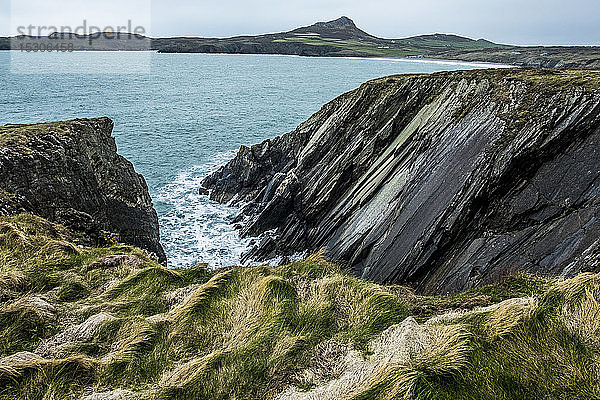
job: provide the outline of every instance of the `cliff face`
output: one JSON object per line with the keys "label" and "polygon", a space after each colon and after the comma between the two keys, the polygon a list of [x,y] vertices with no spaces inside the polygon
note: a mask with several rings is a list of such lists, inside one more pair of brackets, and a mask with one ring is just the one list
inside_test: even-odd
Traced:
{"label": "cliff face", "polygon": [[585,269],[595,269],[599,261],[600,213],[600,71],[565,70],[502,70],[441,73],[428,76],[398,76],[372,81],[330,103],[291,133],[239,151],[238,157],[203,182],[215,201],[248,202],[240,218],[245,234],[263,236],[247,258],[262,260],[278,255],[288,255],[298,251],[325,249],[329,258],[345,263],[355,275],[380,282],[410,284],[422,292],[441,292],[461,290],[491,282],[516,271],[571,276]]}
{"label": "cliff face", "polygon": [[114,139],[111,135],[113,124],[109,118],[93,119],[31,125],[8,125],[0,128],[0,213],[9,215],[25,211],[64,225],[73,231],[83,233],[97,243],[110,240],[111,234],[117,234],[119,241],[139,247],[156,254],[161,262],[166,262],[165,252],[160,244],[158,221],[144,178],[135,172],[132,164],[118,154]]}

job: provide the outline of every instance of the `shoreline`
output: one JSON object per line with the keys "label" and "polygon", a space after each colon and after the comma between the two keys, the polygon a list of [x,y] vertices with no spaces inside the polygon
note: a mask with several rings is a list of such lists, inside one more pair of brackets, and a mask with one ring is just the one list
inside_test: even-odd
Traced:
{"label": "shoreline", "polygon": [[[322,59],[370,60],[379,61],[391,61],[430,64],[445,65],[468,66],[472,67],[501,69],[512,68],[523,68],[522,66],[509,64],[481,62],[477,61],[467,61],[452,59],[418,58],[412,58],[404,57],[400,58],[386,57],[334,56],[307,56],[292,54],[264,53],[223,53],[189,52],[176,52],[170,53],[153,50],[75,50],[65,53],[154,53],[162,55],[182,54],[191,55],[215,55],[238,56],[259,56],[282,57],[290,57]],[[0,50],[0,53],[22,52],[25,53],[34,54],[37,52],[24,52],[20,50],[14,50]],[[39,52],[45,54],[56,53],[54,52]]]}

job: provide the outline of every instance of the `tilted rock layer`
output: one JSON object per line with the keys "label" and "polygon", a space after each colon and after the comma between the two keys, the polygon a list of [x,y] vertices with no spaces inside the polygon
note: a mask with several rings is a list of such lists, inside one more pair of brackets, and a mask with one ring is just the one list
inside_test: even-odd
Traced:
{"label": "tilted rock layer", "polygon": [[294,131],[250,148],[243,147],[235,159],[203,182],[211,191],[211,199],[223,202],[248,202],[241,217],[244,234],[263,236],[247,258],[262,260],[303,250],[315,251],[325,247],[328,258],[345,263],[354,274],[377,282],[410,284],[422,292],[433,293],[461,290],[489,283],[516,271],[569,276],[598,265],[600,230],[600,71],[585,70],[516,70],[512,69],[441,73],[431,75],[397,76],[371,81],[331,102]]}
{"label": "tilted rock layer", "polygon": [[0,128],[0,214],[31,213],[65,225],[73,231],[83,233],[94,241],[110,240],[112,234],[116,235],[114,239],[152,252],[162,261],[166,261],[164,250],[160,244],[158,220],[144,178],[135,172],[132,164],[117,153],[115,141],[112,136],[113,122],[107,118],[92,119],[30,125],[7,125]]}

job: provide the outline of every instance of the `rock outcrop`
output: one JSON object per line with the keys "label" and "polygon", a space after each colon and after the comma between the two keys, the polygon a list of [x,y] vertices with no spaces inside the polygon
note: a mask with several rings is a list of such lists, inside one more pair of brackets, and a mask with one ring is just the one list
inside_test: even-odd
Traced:
{"label": "rock outcrop", "polygon": [[325,248],[328,258],[344,263],[355,275],[379,282],[409,284],[425,294],[462,290],[492,282],[517,271],[544,274],[570,276],[587,269],[597,269],[600,253],[600,71],[582,70],[486,70],[390,77],[372,81],[332,101],[294,131],[250,148],[243,147],[233,160],[203,182],[213,200],[247,204],[239,218],[244,234],[261,237],[246,259],[265,260],[272,257]]}
{"label": "rock outcrop", "polygon": [[144,178],[136,173],[131,163],[118,154],[115,142],[112,136],[113,122],[107,118],[92,119],[30,125],[7,125],[0,128],[0,214],[8,215],[24,212],[31,213],[61,224],[97,243],[116,240],[139,247],[155,254],[161,262],[166,262],[165,253],[160,243],[158,220]]}

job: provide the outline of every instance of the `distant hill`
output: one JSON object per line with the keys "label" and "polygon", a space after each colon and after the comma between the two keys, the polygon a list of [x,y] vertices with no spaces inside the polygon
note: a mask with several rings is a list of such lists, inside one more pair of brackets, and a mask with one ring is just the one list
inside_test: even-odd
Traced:
{"label": "distant hill", "polygon": [[295,29],[287,33],[303,35],[304,34],[317,34],[324,37],[343,39],[355,39],[359,38],[374,39],[379,39],[359,29],[351,19],[347,17],[342,17],[335,20],[326,22],[318,22],[312,25]]}
{"label": "distant hill", "polygon": [[387,57],[394,58],[417,57],[435,57],[448,50],[473,51],[488,49],[504,49],[510,47],[486,41],[479,41],[454,35],[446,35],[440,34],[419,36],[401,39],[385,39],[374,36],[358,28],[349,17],[342,17],[336,20],[325,22],[318,22],[312,25],[295,29],[287,32],[252,36],[243,36],[228,38],[183,38],[155,39],[153,43],[155,49],[161,52],[243,53],[286,54],[309,56],[320,56]]}
{"label": "distant hill", "polygon": [[477,40],[465,37],[440,33],[396,39],[385,39],[374,36],[362,30],[349,18],[345,16],[332,21],[320,22],[286,32],[251,36],[239,36],[227,38],[176,37],[166,38],[150,38],[138,35],[97,34],[91,37],[66,34],[56,34],[46,37],[0,38],[0,50],[21,50],[27,42],[32,47],[67,41],[73,45],[73,49],[82,51],[105,50],[152,50],[164,53],[216,53],[239,54],[275,54],[309,56],[348,57],[420,58],[449,59],[477,62],[487,62],[536,67],[600,67],[600,47],[531,46],[523,47],[494,43],[484,39]]}

